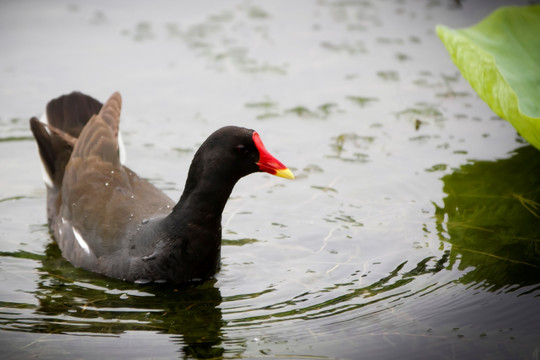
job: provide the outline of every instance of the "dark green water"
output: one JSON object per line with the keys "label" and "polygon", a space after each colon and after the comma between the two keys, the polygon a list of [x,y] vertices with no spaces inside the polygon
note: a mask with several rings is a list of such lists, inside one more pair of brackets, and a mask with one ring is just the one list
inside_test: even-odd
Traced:
{"label": "dark green water", "polygon": [[[264,358],[321,359],[537,359],[540,355],[540,244],[540,152],[525,143],[507,122],[496,117],[461,77],[433,30],[437,23],[458,27],[473,25],[503,2],[466,1],[461,7],[452,1],[214,1],[201,3],[165,1],[148,4],[141,2],[5,1],[0,4],[0,41],[4,49],[0,62],[0,170],[0,359],[176,359]],[[127,165],[175,198],[179,198],[192,155],[207,135],[222,125],[233,124],[257,129],[268,149],[295,172],[295,182],[256,173],[240,181],[223,214],[224,237],[221,270],[213,280],[181,287],[137,286],[112,280],[77,269],[64,260],[46,229],[45,198],[36,146],[29,135],[28,118],[41,115],[48,100],[76,89],[104,100],[116,89],[122,93],[124,102],[121,128],[127,149]]]}

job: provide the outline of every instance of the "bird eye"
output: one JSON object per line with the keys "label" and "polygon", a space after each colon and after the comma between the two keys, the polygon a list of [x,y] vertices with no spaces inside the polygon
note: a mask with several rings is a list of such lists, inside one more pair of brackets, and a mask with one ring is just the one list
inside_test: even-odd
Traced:
{"label": "bird eye", "polygon": [[242,144],[240,144],[236,146],[236,150],[240,153],[246,153],[248,150],[246,146]]}

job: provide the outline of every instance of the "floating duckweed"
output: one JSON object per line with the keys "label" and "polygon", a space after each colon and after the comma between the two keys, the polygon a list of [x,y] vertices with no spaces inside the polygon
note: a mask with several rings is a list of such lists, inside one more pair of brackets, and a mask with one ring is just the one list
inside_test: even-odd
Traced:
{"label": "floating duckweed", "polygon": [[338,191],[334,188],[327,186],[315,186],[314,184],[311,188],[323,191],[324,192],[333,192],[337,193]]}
{"label": "floating duckweed", "polygon": [[362,107],[369,103],[376,101],[379,99],[370,97],[352,96],[347,96],[347,100],[348,99],[353,101]]}
{"label": "floating duckweed", "polygon": [[254,243],[259,242],[259,240],[252,238],[245,238],[241,239],[233,240],[227,239],[223,239],[222,241],[222,245],[227,246],[241,246]]}
{"label": "floating duckweed", "polygon": [[436,164],[431,167],[427,169],[426,168],[426,172],[430,172],[445,171],[447,169],[447,165],[445,164]]}
{"label": "floating duckweed", "polygon": [[263,101],[261,102],[257,102],[247,103],[246,102],[245,107],[250,108],[261,108],[265,109],[276,108],[278,104],[270,101]]}
{"label": "floating duckweed", "polygon": [[381,71],[377,72],[377,76],[384,80],[389,81],[399,81],[399,75],[397,71],[393,71],[389,70],[391,71]]}

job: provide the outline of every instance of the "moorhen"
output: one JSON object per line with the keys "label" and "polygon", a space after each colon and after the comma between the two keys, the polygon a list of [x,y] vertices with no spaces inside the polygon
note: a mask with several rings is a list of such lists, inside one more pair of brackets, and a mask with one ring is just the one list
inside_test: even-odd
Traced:
{"label": "moorhen", "polygon": [[137,283],[159,282],[182,283],[210,278],[218,271],[220,262],[222,212],[235,184],[241,177],[260,171],[290,179],[294,179],[293,173],[266,150],[257,132],[244,128],[229,126],[217,130],[206,139],[195,154],[189,170],[183,193],[176,204],[161,191],[120,163],[118,135],[121,98],[120,93],[114,93],[104,105],[91,97],[77,91],[50,101],[47,106],[47,125],[36,118],[30,119],[30,126],[37,143],[44,170],[44,178],[47,189],[47,211],[49,227],[64,256],[75,266],[115,278]]}

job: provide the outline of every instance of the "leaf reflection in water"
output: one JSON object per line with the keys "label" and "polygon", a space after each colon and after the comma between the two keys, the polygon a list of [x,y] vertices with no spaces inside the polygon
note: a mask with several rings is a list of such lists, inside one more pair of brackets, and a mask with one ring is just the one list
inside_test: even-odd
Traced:
{"label": "leaf reflection in water", "polygon": [[440,238],[453,244],[450,259],[450,266],[459,262],[459,269],[474,268],[459,280],[465,284],[485,283],[485,287],[493,291],[512,285],[518,285],[515,289],[525,286],[538,284],[540,277],[540,220],[537,213],[537,205],[540,200],[540,179],[534,175],[540,173],[540,158],[538,151],[530,146],[517,149],[511,158],[494,161],[478,161],[462,166],[457,171],[442,178],[447,196],[444,200],[444,205],[436,208],[435,214]]}

